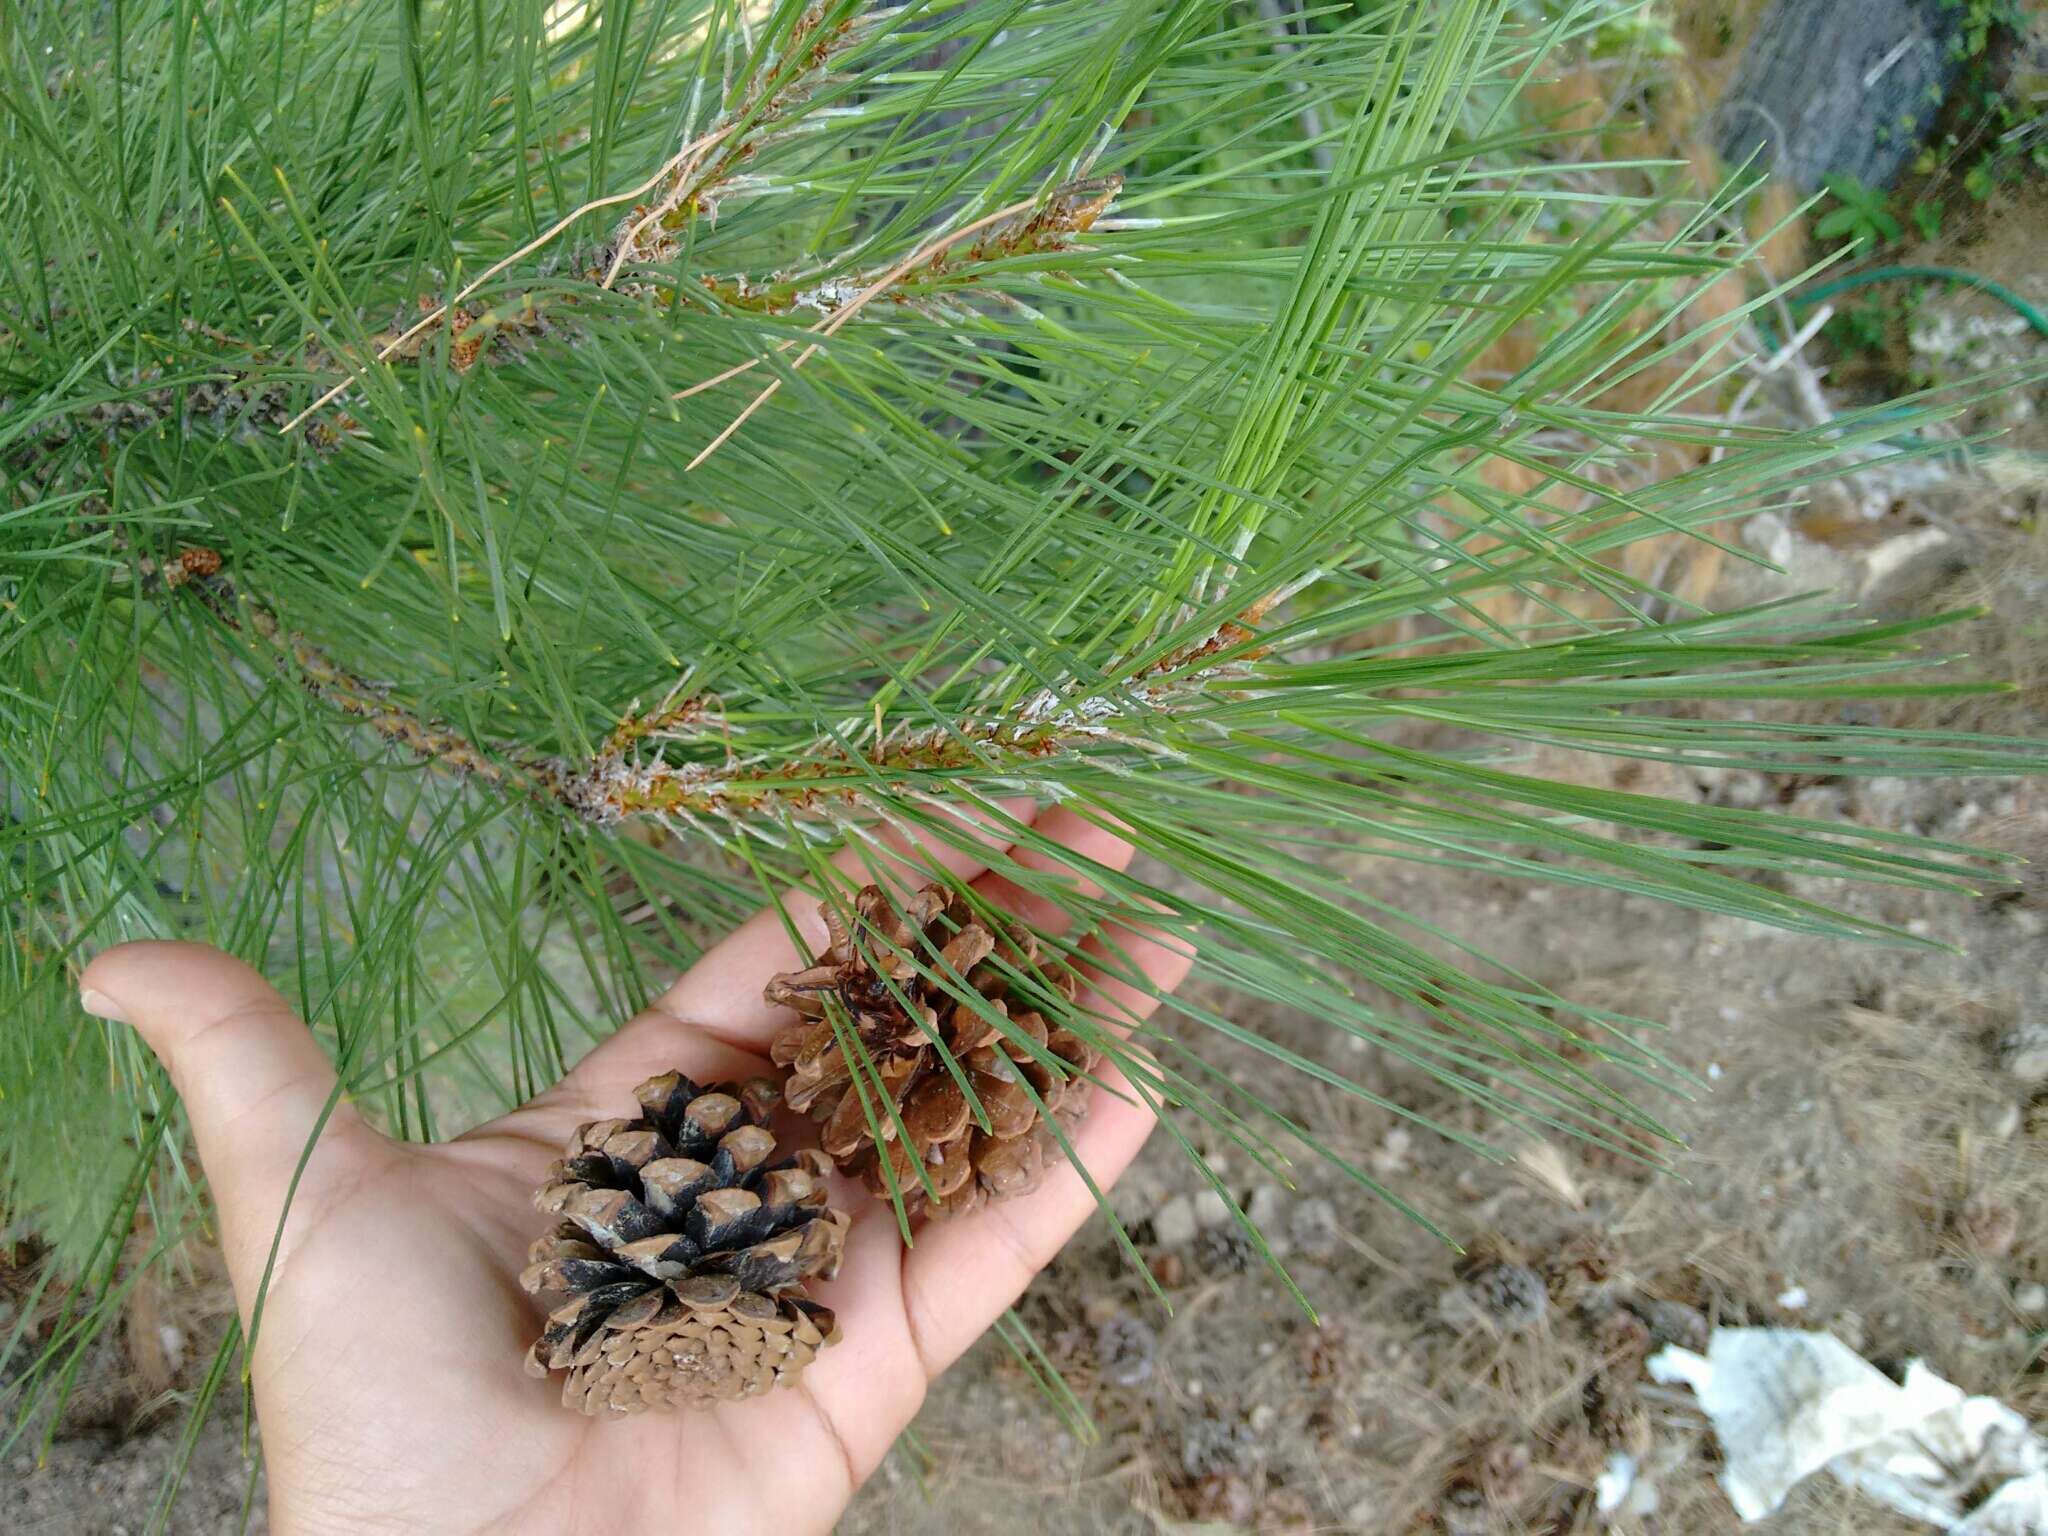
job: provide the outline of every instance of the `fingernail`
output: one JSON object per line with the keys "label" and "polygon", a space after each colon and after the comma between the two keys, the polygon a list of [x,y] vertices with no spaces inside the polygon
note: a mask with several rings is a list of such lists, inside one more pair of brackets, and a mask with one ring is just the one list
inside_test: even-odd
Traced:
{"label": "fingernail", "polygon": [[95,1017],[123,1024],[132,1022],[114,1001],[98,991],[87,988],[80,992],[80,1005],[84,1012]]}

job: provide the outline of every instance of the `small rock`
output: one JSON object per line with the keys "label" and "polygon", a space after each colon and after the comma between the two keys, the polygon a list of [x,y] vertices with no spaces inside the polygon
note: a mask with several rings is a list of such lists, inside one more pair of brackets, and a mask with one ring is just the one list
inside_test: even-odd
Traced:
{"label": "small rock", "polygon": [[1847,809],[1847,796],[1844,790],[1834,785],[1808,786],[1796,792],[1787,811],[1795,817],[1833,822],[1842,819]]}
{"label": "small rock", "polygon": [[1287,1218],[1287,1233],[1295,1247],[1312,1258],[1327,1259],[1337,1252],[1340,1240],[1336,1209],[1331,1201],[1321,1196],[1297,1201]]}
{"label": "small rock", "polygon": [[2038,1282],[2027,1282],[2017,1287],[2013,1294],[2014,1304],[2019,1310],[2031,1316],[2048,1315],[2048,1286]]}
{"label": "small rock", "polygon": [[1142,1164],[1125,1172],[1108,1192],[1109,1204],[1120,1221],[1127,1227],[1135,1227],[1152,1216],[1167,1198],[1164,1181],[1146,1165]]}
{"label": "small rock", "polygon": [[1755,809],[1764,805],[1772,796],[1772,787],[1763,775],[1752,771],[1729,769],[1717,771],[1726,774],[1713,796],[1714,803],[1734,808]]}
{"label": "small rock", "polygon": [[1277,1410],[1269,1404],[1262,1403],[1253,1408],[1248,1419],[1249,1426],[1254,1433],[1262,1434],[1271,1429],[1278,1416]]}
{"label": "small rock", "polygon": [[1857,787],[1857,818],[1867,824],[1895,830],[1913,830],[1914,820],[1911,811],[1912,787],[1905,778],[1891,776],[1879,776],[1863,780]]}
{"label": "small rock", "polygon": [[1153,1217],[1153,1233],[1156,1243],[1163,1248],[1182,1247],[1193,1241],[1198,1229],[1194,1203],[1189,1195],[1181,1194],[1172,1197],[1159,1208]]}
{"label": "small rock", "polygon": [[2022,1084],[2035,1085],[2048,1081],[2048,1027],[2037,1021],[2028,1020],[2018,1025],[2006,1034],[2000,1045],[2001,1064],[2007,1073]]}
{"label": "small rock", "polygon": [[1181,1438],[1181,1464],[1188,1477],[1198,1479],[1221,1475],[1245,1475],[1255,1471],[1258,1457],[1257,1443],[1249,1425],[1241,1417],[1206,1414],[1189,1420],[1183,1427]]}
{"label": "small rock", "polygon": [[1902,575],[1911,567],[1944,566],[1952,559],[1942,548],[1952,542],[1954,536],[1940,527],[1930,525],[1897,534],[1864,553],[1859,562],[1859,595],[1868,595]]}
{"label": "small rock", "polygon": [[[1439,1504],[1438,1515],[1445,1536],[1495,1536],[1500,1526],[1483,1493],[1474,1483],[1460,1482],[1446,1491]],[[1379,1510],[1377,1514],[1383,1518],[1384,1510]]]}
{"label": "small rock", "polygon": [[1982,1124],[1985,1134],[1993,1140],[2007,1140],[2017,1134],[2024,1120],[2022,1106],[2014,1101],[2006,1100],[1990,1106],[1983,1119]]}
{"label": "small rock", "polygon": [[1197,1226],[1203,1228],[1214,1227],[1233,1220],[1230,1206],[1219,1192],[1212,1188],[1204,1188],[1193,1197],[1193,1214]]}
{"label": "small rock", "polygon": [[[1777,514],[1767,512],[1744,520],[1740,533],[1741,541],[1780,567],[1788,579],[1792,591],[1844,591],[1853,579],[1853,565],[1848,558],[1817,539],[1809,537]],[[1826,487],[1816,486],[1813,501],[1816,512],[1831,494],[1840,496],[1845,504],[1844,517],[1856,517],[1858,502],[1838,481]]]}
{"label": "small rock", "polygon": [[1155,1255],[1149,1262],[1147,1266],[1155,1282],[1163,1289],[1176,1289],[1186,1282],[1187,1266],[1180,1253],[1168,1251]]}
{"label": "small rock", "polygon": [[1375,1174],[1384,1179],[1398,1177],[1412,1171],[1413,1133],[1404,1126],[1396,1126],[1389,1129],[1369,1158]]}
{"label": "small rock", "polygon": [[1103,1322],[1096,1330],[1095,1345],[1098,1368],[1104,1381],[1120,1387],[1134,1387],[1150,1379],[1155,1369],[1158,1343],[1156,1332],[1140,1318],[1120,1314]]}
{"label": "small rock", "polygon": [[1285,1222],[1290,1201],[1286,1193],[1277,1186],[1263,1185],[1253,1191],[1246,1205],[1246,1215],[1277,1253],[1280,1245],[1286,1241]]}
{"label": "small rock", "polygon": [[1114,1298],[1104,1295],[1086,1297],[1082,1305],[1082,1316],[1089,1329],[1097,1329],[1114,1319],[1125,1315],[1125,1310]]}

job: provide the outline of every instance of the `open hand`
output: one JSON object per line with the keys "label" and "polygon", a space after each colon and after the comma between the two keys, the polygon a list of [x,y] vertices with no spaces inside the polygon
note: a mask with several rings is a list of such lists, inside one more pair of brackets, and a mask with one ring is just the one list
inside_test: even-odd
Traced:
{"label": "open hand", "polygon": [[[534,1188],[578,1124],[633,1111],[633,1085],[670,1068],[707,1083],[764,1074],[766,1043],[792,1016],[761,1001],[765,980],[810,958],[793,950],[783,916],[772,906],[747,921],[556,1085],[521,1107],[446,1144],[412,1145],[384,1138],[344,1099],[319,1126],[336,1085],[333,1065],[285,1000],[251,967],[206,945],[128,943],[96,957],[80,980],[86,1011],[134,1026],[167,1068],[185,1104],[219,1213],[222,1241],[245,1327],[258,1322],[249,1360],[276,1533],[615,1533],[676,1528],[796,1534],[827,1531],[915,1413],[930,1383],[993,1322],[1095,1208],[1073,1169],[1060,1164],[1034,1193],[925,1228],[906,1248],[892,1210],[846,1183],[833,1202],[854,1214],[840,1274],[814,1291],[839,1317],[843,1335],[791,1388],[705,1412],[594,1421],[561,1407],[559,1377],[537,1382],[521,1366],[542,1317],[517,1283],[528,1245],[546,1224],[530,1203]],[[1140,990],[1093,971],[1083,1005],[1128,1026],[1184,978],[1191,959],[1182,941],[1121,929],[1108,936],[1121,967],[1138,965],[1153,985]],[[1028,923],[1056,930],[1061,914],[958,848],[891,835],[889,875],[907,892],[943,866]],[[1094,1180],[1106,1188],[1143,1144],[1152,1117],[1131,1098],[1096,1090],[1073,1143]],[[1128,865],[1130,845],[1071,811],[1038,814],[1035,832],[1110,870]],[[814,893],[790,892],[781,905],[813,951],[825,944]],[[842,853],[838,865],[861,880],[876,878],[868,864]],[[1009,858],[1026,867],[1049,867],[1041,855],[1020,847]],[[290,1181],[317,1126],[319,1133],[295,1194]],[[1029,821],[1032,807],[1012,802],[1005,814]],[[1006,840],[978,831],[991,851]]]}

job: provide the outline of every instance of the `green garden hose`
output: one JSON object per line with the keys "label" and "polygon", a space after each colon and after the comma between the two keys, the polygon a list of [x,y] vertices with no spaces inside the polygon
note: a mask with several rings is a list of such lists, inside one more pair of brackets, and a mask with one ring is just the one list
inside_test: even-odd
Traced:
{"label": "green garden hose", "polygon": [[1802,290],[1789,300],[1793,308],[1807,308],[1839,293],[1874,283],[1897,280],[1930,280],[1954,282],[1984,293],[2002,303],[2026,320],[2038,334],[2048,338],[2048,315],[2024,297],[1997,281],[1964,270],[1937,266],[1905,265],[1882,267],[1849,274]]}

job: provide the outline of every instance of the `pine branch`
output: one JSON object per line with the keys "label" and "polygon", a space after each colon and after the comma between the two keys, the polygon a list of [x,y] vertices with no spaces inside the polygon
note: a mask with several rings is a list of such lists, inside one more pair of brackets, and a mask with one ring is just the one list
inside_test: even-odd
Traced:
{"label": "pine branch", "polygon": [[[1108,212],[1122,188],[1124,178],[1113,174],[1067,181],[1030,206],[998,216],[975,234],[935,235],[919,244],[919,258],[885,268],[854,269],[811,278],[779,276],[761,280],[744,275],[698,278],[699,285],[725,309],[778,317],[807,309],[828,323],[871,288],[877,289],[874,300],[911,308],[931,305],[937,297],[951,291],[975,289],[985,281],[983,269],[1000,262],[1067,251]],[[756,364],[749,363],[707,382],[721,382]],[[795,342],[788,340],[777,347],[784,351]],[[686,395],[707,386],[693,386]]]}
{"label": "pine branch", "polygon": [[[794,820],[833,824],[878,808],[877,796],[905,793],[934,776],[1020,777],[1051,760],[1109,741],[1142,752],[1157,750],[1137,724],[1200,703],[1217,688],[1241,684],[1264,651],[1251,643],[1272,602],[1264,599],[1209,638],[1150,664],[1113,692],[1100,685],[1077,701],[1046,689],[1006,716],[965,716],[939,724],[876,729],[866,749],[831,735],[768,754],[739,753],[721,698],[684,692],[680,682],[653,712],[628,709],[587,762],[482,748],[445,722],[426,719],[392,699],[389,689],[337,663],[325,649],[283,624],[271,607],[229,578],[217,549],[188,545],[162,565],[141,561],[142,590],[186,594],[235,633],[252,634],[274,650],[280,672],[315,698],[422,761],[454,775],[551,802],[583,821],[607,826],[642,817],[678,827],[717,822],[735,830],[758,823],[757,831]],[[642,762],[641,750],[648,742],[701,742],[715,734],[724,744],[722,764]]]}
{"label": "pine branch", "polygon": [[336,663],[326,651],[284,625],[268,605],[240,590],[224,572],[221,554],[208,546],[187,546],[159,569],[146,560],[140,564],[144,590],[188,593],[216,619],[235,633],[252,634],[275,651],[278,669],[317,700],[367,725],[372,732],[427,762],[464,778],[477,778],[494,785],[544,789],[545,783],[533,764],[507,764],[479,750],[465,736],[442,723],[426,721],[390,699],[388,689]]}

